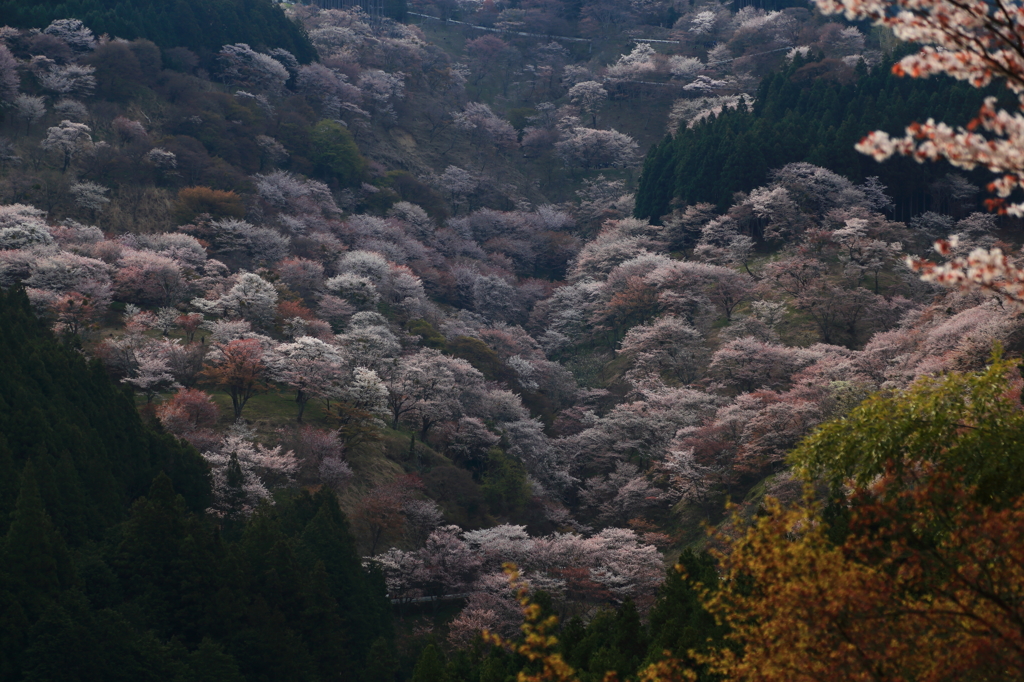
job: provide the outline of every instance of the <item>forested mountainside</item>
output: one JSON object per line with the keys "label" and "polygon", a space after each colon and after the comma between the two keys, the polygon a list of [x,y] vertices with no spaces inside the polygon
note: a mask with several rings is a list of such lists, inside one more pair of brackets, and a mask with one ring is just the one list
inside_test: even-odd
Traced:
{"label": "forested mountainside", "polygon": [[[0,2],[0,16],[6,26],[24,29],[47,27],[52,22],[73,19],[84,22],[92,32],[114,36],[129,40],[146,39],[165,49],[185,48],[196,52],[204,62],[210,62],[223,45],[239,42],[249,43],[261,50],[285,49],[303,64],[315,60],[316,52],[301,28],[287,19],[279,6],[269,0],[252,0],[245,2],[233,2],[229,0],[180,0],[173,3],[136,0],[114,3],[97,0],[74,0],[70,2],[44,0],[30,3],[11,1]],[[87,49],[90,36],[81,34],[76,37],[73,27],[60,34],[72,49]],[[38,48],[34,54],[45,54],[45,49]]]}
{"label": "forested mountainside", "polygon": [[[719,116],[689,125],[651,149],[643,168],[636,199],[636,216],[655,220],[670,212],[672,204],[711,203],[721,210],[729,205],[735,191],[748,191],[764,184],[770,171],[794,162],[807,161],[859,182],[877,176],[892,196],[894,217],[905,220],[930,210],[948,214],[953,189],[944,179],[950,169],[937,164],[919,164],[910,159],[896,159],[881,165],[853,148],[867,131],[883,130],[897,134],[908,122],[933,118],[944,121],[968,121],[976,114],[986,94],[950,78],[925,81],[901,78],[892,73],[893,60],[885,60],[868,73],[863,65],[845,78],[827,77],[832,66],[823,61],[807,65],[799,54],[785,69],[763,80],[751,104],[725,110]],[[978,170],[969,179],[981,185],[988,179],[985,170]]]}
{"label": "forested mountainside", "polygon": [[[964,675],[998,647],[973,630],[930,618],[954,602],[1016,642],[990,602],[1016,603],[1015,543],[1020,485],[1020,357],[1024,347],[1012,163],[997,155],[1001,118],[994,110],[971,125],[989,137],[945,141],[922,157],[960,156],[962,166],[878,159],[916,144],[868,134],[932,117],[963,125],[983,106],[1011,105],[1001,85],[894,76],[914,49],[884,27],[845,21],[799,2],[725,5],[697,0],[353,3],[345,10],[248,2],[0,4],[0,208],[0,678],[16,680],[87,679],[459,681],[628,678],[667,679],[745,679],[740,655],[771,660],[772,637],[792,637],[791,669],[804,669],[824,644],[880,656],[906,679],[929,679],[937,640],[959,655],[946,672]],[[1002,168],[1003,214],[984,212],[990,166]],[[987,592],[973,566],[1001,573]],[[937,239],[948,266],[923,261]],[[887,626],[844,630],[843,622],[874,621]],[[918,141],[946,132],[917,127]],[[821,641],[802,632],[820,621]],[[905,555],[921,570],[899,572]]]}

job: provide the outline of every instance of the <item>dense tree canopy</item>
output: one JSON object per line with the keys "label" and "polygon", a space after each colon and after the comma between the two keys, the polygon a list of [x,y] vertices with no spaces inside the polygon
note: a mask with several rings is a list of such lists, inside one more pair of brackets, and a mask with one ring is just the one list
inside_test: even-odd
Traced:
{"label": "dense tree canopy", "polygon": [[[0,310],[5,323],[0,331],[5,370],[0,375],[0,452],[4,481],[15,490],[19,472],[29,460],[34,461],[44,500],[67,542],[78,543],[97,535],[102,528],[121,519],[129,502],[146,490],[156,474],[165,470],[192,510],[202,510],[209,502],[209,483],[205,465],[194,451],[144,425],[129,396],[110,382],[99,363],[88,364],[74,348],[61,343],[32,315],[23,291],[0,292]],[[5,524],[15,499],[12,493],[1,500],[0,523]]]}
{"label": "dense tree canopy", "polygon": [[929,185],[949,171],[939,166],[898,159],[880,166],[853,147],[870,129],[899,130],[909,121],[931,117],[966,123],[979,107],[984,95],[968,86],[943,77],[924,82],[899,78],[891,73],[891,62],[884,63],[848,82],[814,77],[808,66],[797,57],[790,66],[762,80],[753,107],[741,103],[690,127],[685,125],[649,152],[637,190],[636,216],[657,219],[671,211],[673,201],[689,204],[708,201],[724,208],[736,191],[747,191],[764,183],[770,170],[798,160],[813,163],[857,181],[877,175],[892,193],[898,217],[907,218],[927,210],[942,210],[940,203],[930,196]]}
{"label": "dense tree canopy", "polygon": [[21,28],[45,26],[56,20],[72,17],[80,20],[97,34],[105,33],[127,39],[145,38],[164,48],[187,47],[209,60],[225,44],[245,42],[261,49],[281,48],[290,51],[302,64],[316,59],[316,53],[301,27],[287,19],[278,5],[268,0],[177,0],[173,2],[153,2],[149,0],[133,0],[115,3],[110,0],[50,0],[28,3],[6,0],[0,4],[0,14],[8,25]]}

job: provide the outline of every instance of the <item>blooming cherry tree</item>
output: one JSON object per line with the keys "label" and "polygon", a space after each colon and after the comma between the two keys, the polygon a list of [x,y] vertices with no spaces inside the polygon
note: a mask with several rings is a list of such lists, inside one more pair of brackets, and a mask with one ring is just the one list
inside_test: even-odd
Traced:
{"label": "blooming cherry tree", "polygon": [[274,286],[255,273],[242,273],[235,284],[227,293],[216,300],[193,299],[192,304],[203,312],[220,313],[242,318],[260,325],[266,326],[272,323],[277,310],[278,295]]}
{"label": "blooming cherry tree", "polygon": [[206,371],[207,376],[227,391],[231,397],[235,418],[239,419],[246,403],[255,393],[261,389],[268,374],[264,347],[259,340],[250,338],[232,340],[216,349],[211,355],[213,363]]}
{"label": "blooming cherry tree", "polygon": [[179,386],[170,370],[166,355],[161,344],[145,343],[135,350],[136,362],[131,375],[123,379],[123,383],[129,384],[144,394],[148,405],[158,393],[170,389],[175,389]]}
{"label": "blooming cherry tree", "polygon": [[384,571],[391,599],[409,599],[427,596],[435,598],[454,593],[468,595],[468,605],[451,625],[451,639],[456,642],[471,641],[478,629],[485,628],[513,634],[519,620],[516,606],[501,570],[503,563],[511,561],[518,566],[530,588],[546,590],[565,611],[583,613],[598,604],[619,603],[631,597],[643,608],[650,605],[664,574],[662,556],[654,546],[643,543],[633,530],[625,529],[607,529],[588,538],[568,532],[532,538],[523,526],[501,525],[487,529],[461,532],[457,526],[445,526],[433,531],[421,549],[413,551],[391,550],[375,559]]}
{"label": "blooming cherry tree", "polygon": [[79,335],[87,329],[93,327],[100,314],[91,298],[75,291],[71,291],[58,297],[51,305],[51,310],[57,319],[53,328],[56,333],[61,334]]}
{"label": "blooming cherry tree", "polygon": [[308,336],[301,336],[292,343],[279,345],[276,350],[274,378],[296,389],[296,396],[295,400],[299,407],[297,421],[301,423],[304,410],[311,398],[330,398],[338,395],[339,388],[347,369],[340,349],[319,339]]}
{"label": "blooming cherry tree", "polygon": [[287,483],[292,480],[297,469],[297,462],[292,451],[282,452],[281,446],[270,448],[251,442],[246,434],[236,432],[228,435],[217,449],[204,452],[203,456],[212,468],[214,501],[209,511],[218,516],[249,516],[260,503],[272,503],[272,497],[267,487],[268,483]]}
{"label": "blooming cherry tree", "polygon": [[209,394],[197,389],[181,388],[172,398],[157,407],[156,415],[166,430],[202,449],[215,445],[218,439],[213,433],[212,429],[219,416],[219,410]]}
{"label": "blooming cherry tree", "polygon": [[46,113],[45,99],[40,96],[36,96],[20,94],[13,99],[15,115],[26,123],[26,133],[31,127],[31,126],[43,118]]}
{"label": "blooming cherry tree", "polygon": [[55,152],[61,157],[62,161],[61,173],[66,172],[74,158],[92,149],[93,145],[90,128],[84,124],[65,120],[58,125],[48,129],[46,137],[39,144],[44,150]]}
{"label": "blooming cherry tree", "polygon": [[[988,292],[1010,303],[1017,309],[1024,309],[1024,269],[1015,264],[999,247],[989,250],[978,248],[967,255],[954,257],[944,264],[937,264],[926,259],[911,256],[907,258],[908,265],[920,274],[923,281],[934,282],[944,286],[966,290],[974,289]],[[955,235],[946,240],[936,241],[935,248],[941,255],[951,256],[958,245],[959,238]]]}
{"label": "blooming cherry tree", "polygon": [[461,374],[479,382],[482,377],[464,361],[446,356],[433,349],[423,349],[419,353],[402,359],[385,373],[384,383],[388,392],[388,404],[391,412],[393,429],[402,418],[408,419],[418,426],[421,438],[425,438],[430,429],[439,422],[456,416],[461,410],[457,378]]}
{"label": "blooming cherry tree", "polygon": [[639,325],[630,329],[621,343],[620,353],[629,357],[633,363],[633,368],[627,374],[627,379],[636,385],[640,385],[653,379],[657,382],[663,373],[682,383],[689,383],[697,379],[706,354],[701,334],[684,320],[674,315],[668,315],[659,318],[650,325]]}
{"label": "blooming cherry tree", "polygon": [[39,83],[44,89],[59,95],[73,95],[86,96],[91,95],[96,85],[95,68],[91,66],[72,64],[65,65],[53,65],[47,72],[41,72],[38,76]]}
{"label": "blooming cherry tree", "polygon": [[218,58],[221,65],[223,78],[228,82],[237,85],[249,86],[272,91],[281,89],[289,77],[288,71],[279,61],[268,55],[256,52],[243,42],[232,45],[225,45],[219,53]]}
{"label": "blooming cherry tree", "polygon": [[158,303],[168,305],[176,303],[186,291],[186,283],[182,275],[180,264],[173,259],[148,251],[138,251],[131,249],[125,249],[115,271],[113,285],[119,300],[142,304]]}
{"label": "blooming cherry tree", "polygon": [[[370,542],[369,555],[374,557],[382,543],[400,537],[407,528],[405,509],[417,489],[422,488],[422,483],[414,476],[403,476],[376,486],[363,497],[353,515],[354,519],[364,532]],[[389,591],[393,582],[389,579]]]}
{"label": "blooming cherry tree", "polygon": [[576,127],[571,129],[563,139],[555,144],[555,150],[567,166],[584,169],[631,167],[638,162],[638,145],[632,137],[614,130],[601,130],[590,128]]}
{"label": "blooming cherry tree", "polygon": [[364,367],[353,368],[351,381],[341,389],[341,396],[358,409],[363,410],[374,415],[388,415],[388,394],[387,389],[376,372]]}
{"label": "blooming cherry tree", "polygon": [[568,95],[571,102],[579,107],[581,113],[590,116],[592,126],[596,128],[597,122],[597,113],[608,98],[608,91],[597,81],[586,81],[574,85],[569,91]]}
{"label": "blooming cherry tree", "polygon": [[53,36],[64,42],[76,52],[87,52],[95,47],[96,41],[93,33],[80,19],[59,19],[52,22],[43,30],[44,34]]}

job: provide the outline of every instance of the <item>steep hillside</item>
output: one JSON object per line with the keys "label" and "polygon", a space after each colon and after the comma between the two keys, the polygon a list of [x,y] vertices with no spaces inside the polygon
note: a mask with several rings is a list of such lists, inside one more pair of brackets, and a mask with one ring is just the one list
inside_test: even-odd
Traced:
{"label": "steep hillside", "polygon": [[[713,560],[698,551],[742,535],[744,522],[801,499],[807,482],[789,467],[789,454],[824,424],[841,423],[870,395],[915,396],[929,376],[981,377],[995,350],[1012,359],[1024,352],[1024,327],[990,279],[1017,254],[1013,220],[979,211],[988,174],[901,162],[879,166],[850,147],[875,126],[895,131],[918,115],[965,121],[987,93],[939,79],[909,82],[889,73],[900,47],[887,30],[833,21],[804,7],[554,0],[547,2],[409,2],[408,24],[359,11],[238,4],[238,34],[192,33],[139,4],[138,22],[105,29],[99,9],[82,6],[84,24],[49,17],[64,6],[18,6],[19,17],[43,23],[0,31],[0,313],[12,323],[0,333],[10,366],[0,381],[0,510],[7,588],[0,590],[5,666],[27,680],[57,678],[62,665],[105,680],[117,669],[157,679],[231,679],[500,680],[523,669],[523,660],[479,639],[480,629],[515,639],[524,615],[501,566],[516,562],[541,615],[561,618],[558,651],[591,681],[612,670],[627,678],[668,648],[698,649],[722,641],[693,581],[718,586]],[[952,234],[942,253],[991,265],[989,270],[924,278],[906,266]],[[814,489],[840,522],[847,502],[823,483]],[[1006,370],[994,395],[1008,411],[1020,401]],[[77,654],[102,638],[118,644],[110,661]],[[680,553],[692,579],[684,584],[669,567]],[[947,289],[973,277],[988,288]]]}

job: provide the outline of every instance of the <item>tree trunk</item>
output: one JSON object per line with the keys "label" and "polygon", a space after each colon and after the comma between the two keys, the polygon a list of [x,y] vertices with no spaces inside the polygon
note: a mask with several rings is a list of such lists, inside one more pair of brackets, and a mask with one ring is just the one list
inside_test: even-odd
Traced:
{"label": "tree trunk", "polygon": [[383,532],[383,528],[379,526],[373,534],[373,539],[370,550],[370,555],[371,557],[375,556],[377,546]]}

